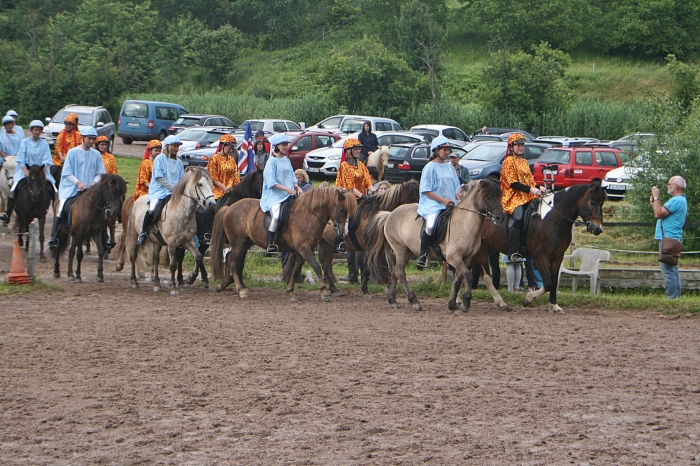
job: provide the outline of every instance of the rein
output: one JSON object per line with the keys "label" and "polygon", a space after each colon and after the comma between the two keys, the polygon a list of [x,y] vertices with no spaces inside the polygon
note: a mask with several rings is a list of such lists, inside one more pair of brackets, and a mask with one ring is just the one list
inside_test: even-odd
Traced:
{"label": "rein", "polygon": [[[551,210],[566,220],[578,226],[585,226],[589,231],[592,227],[592,224],[590,220],[583,222],[577,220],[578,216],[576,218],[572,219],[566,216],[559,211],[554,207],[553,202],[551,203],[546,201],[543,196],[540,196],[542,202],[549,206]],[[602,222],[602,216],[601,218],[601,224]]]}
{"label": "rein", "polygon": [[453,205],[453,208],[477,214],[483,216],[491,221],[494,226],[498,226],[502,223],[493,216],[493,211],[497,208],[502,206],[498,204],[492,208],[486,208],[486,212],[483,212],[461,207],[457,205]]}

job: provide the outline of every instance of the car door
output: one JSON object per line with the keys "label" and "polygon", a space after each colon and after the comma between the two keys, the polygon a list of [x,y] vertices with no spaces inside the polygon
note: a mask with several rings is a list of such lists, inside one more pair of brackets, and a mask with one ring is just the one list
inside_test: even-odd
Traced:
{"label": "car door", "polygon": [[287,131],[287,127],[283,121],[274,121],[273,124],[273,132],[278,133]]}
{"label": "car door", "polygon": [[598,169],[594,164],[594,155],[592,149],[582,149],[580,150],[575,150],[572,162],[573,166],[572,168],[573,182],[570,184],[580,184],[589,183],[593,178],[599,178]]}
{"label": "car door", "polygon": [[294,169],[303,168],[303,162],[306,154],[313,149],[313,135],[309,134],[298,138],[296,140],[290,148],[288,155]]}
{"label": "car door", "polygon": [[411,153],[410,168],[410,173],[412,178],[419,180],[423,169],[428,162],[430,154],[430,150],[429,146],[425,146],[421,145],[416,147]]}
{"label": "car door", "polygon": [[617,168],[619,166],[618,159],[613,151],[600,150],[596,150],[595,155],[595,161],[598,171],[598,176],[601,180],[605,179],[606,173],[613,169]]}

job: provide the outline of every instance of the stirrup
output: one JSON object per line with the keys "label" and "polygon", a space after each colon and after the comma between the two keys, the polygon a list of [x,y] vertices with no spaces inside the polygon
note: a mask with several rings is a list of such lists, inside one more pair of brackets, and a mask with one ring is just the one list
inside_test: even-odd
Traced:
{"label": "stirrup", "polygon": [[427,266],[428,259],[427,257],[427,253],[423,254],[419,257],[416,265],[417,265],[418,270],[424,270]]}
{"label": "stirrup", "polygon": [[509,257],[510,262],[517,263],[522,262],[525,260],[524,259],[520,253],[516,252],[512,254],[511,253],[510,259]]}
{"label": "stirrup", "polygon": [[144,232],[140,234],[137,240],[137,245],[142,246],[144,246],[148,238],[148,234]]}
{"label": "stirrup", "polygon": [[203,243],[208,246],[211,242],[211,233],[204,233],[203,238]]}
{"label": "stirrup", "polygon": [[335,253],[338,254],[346,254],[348,251],[347,243],[343,241],[342,241],[335,246]]}
{"label": "stirrup", "polygon": [[273,257],[279,254],[279,250],[276,244],[268,244],[266,252],[266,256],[269,257]]}
{"label": "stirrup", "polygon": [[50,247],[48,248],[54,249],[58,247],[59,245],[59,241],[57,237],[52,237],[48,240],[47,245]]}
{"label": "stirrup", "polygon": [[2,213],[1,215],[0,213],[0,221],[4,222],[6,224],[10,223],[9,222],[9,218],[7,214],[6,213]]}

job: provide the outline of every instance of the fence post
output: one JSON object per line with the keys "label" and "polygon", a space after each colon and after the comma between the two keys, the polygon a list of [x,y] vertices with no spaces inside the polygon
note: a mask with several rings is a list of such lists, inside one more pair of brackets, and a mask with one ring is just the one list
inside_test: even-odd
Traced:
{"label": "fence post", "polygon": [[[572,224],[572,237],[570,246],[569,251],[569,253],[571,256],[576,248],[576,226],[575,222],[573,226]],[[575,264],[575,260],[571,257],[569,260],[569,268],[574,268]]]}
{"label": "fence post", "polygon": [[29,230],[27,234],[28,248],[27,267],[28,273],[33,281],[35,274],[35,258],[36,254],[35,247],[35,235],[37,227],[35,222],[31,222],[29,226]]}

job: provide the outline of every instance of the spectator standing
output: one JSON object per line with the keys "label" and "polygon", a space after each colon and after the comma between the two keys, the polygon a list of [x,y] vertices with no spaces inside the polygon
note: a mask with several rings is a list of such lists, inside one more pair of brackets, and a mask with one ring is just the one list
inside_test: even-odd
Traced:
{"label": "spectator standing", "polygon": [[371,121],[365,121],[363,125],[363,129],[358,136],[358,138],[361,144],[361,149],[358,160],[364,163],[367,159],[370,153],[378,150],[378,141],[377,137],[371,130]]}
{"label": "spectator standing", "polygon": [[309,180],[308,174],[302,169],[298,169],[294,171],[296,179],[297,179],[298,185],[301,188],[302,192],[310,191],[313,187]]}
{"label": "spectator standing", "polygon": [[265,166],[268,160],[270,155],[269,150],[265,146],[265,142],[262,140],[256,139],[254,145],[254,153],[255,163],[257,170],[264,171]]}
{"label": "spectator standing", "polygon": [[255,134],[254,138],[255,138],[256,143],[257,141],[261,141],[263,142],[265,151],[269,154],[271,153],[271,145],[269,141],[265,136],[265,135],[264,131],[260,130],[258,130]]}
{"label": "spectator standing", "polygon": [[460,159],[460,155],[456,151],[452,151],[449,156],[449,159],[452,166],[454,168],[459,180],[460,184],[468,183],[470,179],[469,170],[465,167],[459,164]]}
{"label": "spectator standing", "polygon": [[389,182],[385,180],[384,180],[375,184],[376,192],[378,194],[382,194],[382,193],[387,191],[390,187],[391,186]]}

